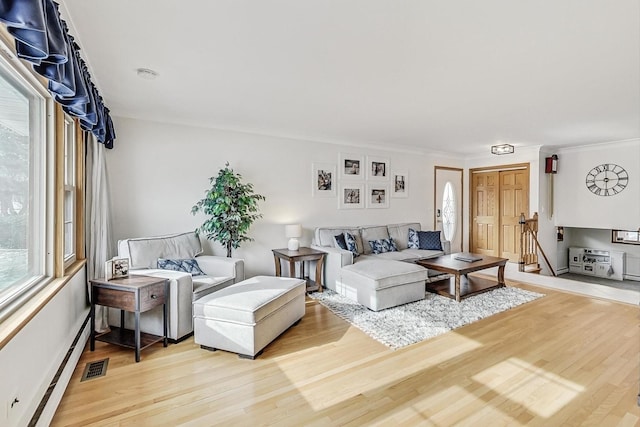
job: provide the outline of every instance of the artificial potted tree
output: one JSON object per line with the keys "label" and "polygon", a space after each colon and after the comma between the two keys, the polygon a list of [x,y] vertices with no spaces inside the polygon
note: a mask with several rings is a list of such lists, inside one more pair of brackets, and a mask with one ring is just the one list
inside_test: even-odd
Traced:
{"label": "artificial potted tree", "polygon": [[191,211],[194,215],[200,211],[209,217],[195,232],[202,234],[208,239],[221,243],[226,249],[228,258],[232,256],[232,249],[237,249],[242,242],[254,240],[247,235],[252,222],[263,216],[258,211],[258,201],[265,200],[264,196],[254,193],[253,184],[246,184],[242,182],[242,176],[229,168],[228,161],[224,168],[220,170],[217,176],[210,178],[211,188],[206,191],[206,196],[194,205]]}

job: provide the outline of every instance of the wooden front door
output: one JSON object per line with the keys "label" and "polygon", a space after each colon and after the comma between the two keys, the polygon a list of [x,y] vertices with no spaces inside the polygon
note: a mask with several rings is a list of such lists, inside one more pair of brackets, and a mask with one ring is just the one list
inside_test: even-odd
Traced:
{"label": "wooden front door", "polygon": [[529,214],[529,170],[528,165],[520,165],[485,171],[480,170],[472,171],[472,202],[472,230],[470,250],[476,253],[506,258],[513,262],[518,262],[520,249],[519,220],[521,213]]}

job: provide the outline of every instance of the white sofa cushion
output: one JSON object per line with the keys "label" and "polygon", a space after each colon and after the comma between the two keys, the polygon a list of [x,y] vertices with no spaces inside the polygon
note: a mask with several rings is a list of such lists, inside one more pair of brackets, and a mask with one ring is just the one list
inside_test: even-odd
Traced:
{"label": "white sofa cushion", "polygon": [[353,235],[355,239],[358,252],[360,254],[364,253],[364,249],[359,227],[336,227],[334,228],[316,228],[314,239],[316,245],[327,247],[337,247],[335,243],[335,236],[347,232]]}
{"label": "white sofa cushion", "polygon": [[367,255],[372,253],[372,249],[368,241],[383,239],[389,239],[389,235],[388,231],[387,226],[369,226],[367,227],[361,227],[360,231],[363,244],[364,251],[363,253]]}
{"label": "white sofa cushion", "polygon": [[416,264],[411,263],[380,259],[377,257],[373,260],[367,260],[343,267],[342,276],[343,283],[359,284],[370,288],[378,290],[420,281],[425,282],[428,277],[428,273],[426,269]]}
{"label": "white sofa cushion", "polygon": [[119,242],[119,256],[128,256],[130,260],[130,269],[140,269],[157,268],[157,258],[178,259],[193,258],[203,252],[199,237],[193,232],[146,238],[137,238],[127,239]]}
{"label": "white sofa cushion", "polygon": [[420,223],[405,223],[403,224],[392,224],[387,226],[389,235],[393,239],[397,246],[398,250],[403,250],[408,248],[408,231],[410,227],[417,231],[421,230],[421,226]]}

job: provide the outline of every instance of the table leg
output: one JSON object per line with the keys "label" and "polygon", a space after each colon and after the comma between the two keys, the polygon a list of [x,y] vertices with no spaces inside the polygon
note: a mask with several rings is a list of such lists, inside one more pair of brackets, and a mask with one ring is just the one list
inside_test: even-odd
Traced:
{"label": "table leg", "polygon": [[289,277],[294,278],[295,276],[295,262],[291,260],[290,262],[289,260]]}
{"label": "table leg", "polygon": [[94,351],[95,349],[95,293],[92,286],[91,298],[90,313],[90,351]]}
{"label": "table leg", "polygon": [[168,345],[168,341],[167,334],[168,336],[167,319],[167,310],[166,303],[164,303],[163,306],[163,330],[164,334],[163,347],[167,347]]}
{"label": "table leg", "polygon": [[305,261],[301,261],[300,264],[300,278],[304,279],[305,277]]}
{"label": "table leg", "polygon": [[504,286],[505,286],[504,277],[505,269],[505,265],[501,265],[498,269],[498,284]]}
{"label": "table leg", "polygon": [[457,302],[461,302],[460,291],[461,274],[456,274],[455,277],[455,298]]}
{"label": "table leg", "polygon": [[316,282],[318,286],[318,292],[322,292],[323,290],[323,269],[324,255],[321,255],[319,260],[317,261],[316,268],[316,272],[315,276],[316,278]]}
{"label": "table leg", "polygon": [[140,361],[140,349],[141,345],[140,340],[140,312],[136,310],[135,313],[135,332],[134,330],[135,338],[135,361],[138,362]]}
{"label": "table leg", "polygon": [[281,267],[280,258],[276,255],[274,255],[275,269],[275,275],[278,277],[282,276],[281,275]]}

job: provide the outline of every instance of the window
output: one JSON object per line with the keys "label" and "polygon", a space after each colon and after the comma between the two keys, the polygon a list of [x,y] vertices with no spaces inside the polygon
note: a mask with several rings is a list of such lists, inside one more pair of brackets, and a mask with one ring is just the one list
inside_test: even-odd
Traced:
{"label": "window", "polygon": [[64,265],[68,266],[76,260],[75,236],[76,220],[76,140],[75,123],[72,118],[65,114],[64,117],[64,216],[63,220],[64,224]]}
{"label": "window", "polygon": [[47,159],[45,147],[45,132],[46,106],[44,97],[24,79],[0,56],[0,310],[12,302],[24,291],[41,282],[46,274],[47,233],[46,184]]}
{"label": "window", "polygon": [[442,212],[443,235],[446,240],[451,241],[455,238],[456,228],[456,197],[453,186],[451,182],[446,182],[443,193]]}
{"label": "window", "polygon": [[612,230],[612,242],[614,243],[635,244],[640,245],[640,228],[638,231],[620,230]]}

